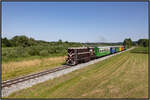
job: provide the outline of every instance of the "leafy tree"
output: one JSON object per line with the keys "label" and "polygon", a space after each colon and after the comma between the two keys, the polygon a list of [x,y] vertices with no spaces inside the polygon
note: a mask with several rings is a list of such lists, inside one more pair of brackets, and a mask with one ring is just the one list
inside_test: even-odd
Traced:
{"label": "leafy tree", "polygon": [[70,43],[67,41],[65,41],[65,43]]}
{"label": "leafy tree", "polygon": [[62,43],[62,40],[60,39],[57,41],[60,43]]}
{"label": "leafy tree", "polygon": [[63,43],[61,39],[59,39],[57,43],[57,44],[61,45]]}
{"label": "leafy tree", "polygon": [[11,47],[12,45],[10,41],[5,37],[6,38],[2,39],[2,46],[5,47]]}
{"label": "leafy tree", "polygon": [[139,38],[138,43],[139,46],[148,47],[149,43],[149,40],[147,39],[140,39]]}
{"label": "leafy tree", "polygon": [[133,47],[132,46],[132,40],[129,38],[128,38],[124,40],[123,45],[127,48]]}
{"label": "leafy tree", "polygon": [[32,44],[32,42],[31,42],[33,39],[30,40],[29,38],[23,35],[21,36],[16,36],[11,39],[13,46],[20,46],[25,47],[33,45]]}

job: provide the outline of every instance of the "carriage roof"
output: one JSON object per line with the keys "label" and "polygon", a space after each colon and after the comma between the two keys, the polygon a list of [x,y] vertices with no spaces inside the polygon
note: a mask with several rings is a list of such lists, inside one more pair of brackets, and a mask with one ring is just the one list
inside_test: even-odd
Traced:
{"label": "carriage roof", "polygon": [[118,47],[124,47],[122,46],[100,46],[97,48],[107,48]]}

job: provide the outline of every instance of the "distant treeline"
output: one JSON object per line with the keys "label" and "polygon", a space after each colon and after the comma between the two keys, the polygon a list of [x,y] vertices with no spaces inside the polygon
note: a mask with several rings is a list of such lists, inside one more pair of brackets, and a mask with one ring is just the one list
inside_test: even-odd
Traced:
{"label": "distant treeline", "polygon": [[132,41],[131,38],[128,38],[124,40],[123,45],[128,48],[132,47],[133,46],[137,46],[148,47],[149,45],[149,40],[147,39],[140,39],[137,41]]}
{"label": "distant treeline", "polygon": [[123,41],[125,42],[110,43],[104,43],[102,42],[98,43],[100,42],[94,43],[83,43],[71,42],[67,42],[69,41],[62,42],[62,40],[58,40],[57,42],[48,42],[41,40],[36,40],[33,38],[28,38],[27,36],[21,35],[23,36],[14,36],[13,38],[9,39],[5,38],[7,37],[3,38],[2,39],[2,47],[28,47],[32,46],[47,45],[52,45],[50,46],[59,45],[65,43],[72,45],[77,44],[79,44],[83,46],[83,45],[86,46],[110,46],[121,45],[125,45],[131,47],[131,46],[135,46],[140,45],[138,46],[148,47],[149,43],[148,39],[140,39],[137,41],[132,41],[131,38],[127,38]]}
{"label": "distant treeline", "polygon": [[123,45],[123,43],[122,42],[112,43],[105,43],[99,42],[101,43],[83,43],[84,45],[89,46],[112,46],[119,45]]}
{"label": "distant treeline", "polygon": [[2,47],[29,47],[33,46],[46,45],[44,46],[51,45],[52,46],[65,44],[69,44],[74,46],[75,45],[79,45],[80,44],[81,46],[81,43],[75,42],[67,42],[69,41],[62,42],[62,40],[61,39],[55,42],[49,42],[41,40],[36,40],[33,38],[28,38],[27,36],[23,35],[21,36],[14,36],[13,38],[9,39],[5,38],[7,37],[3,38],[2,39]]}
{"label": "distant treeline", "polygon": [[137,41],[132,41],[131,38],[126,38],[123,42],[111,43],[101,43],[103,42],[99,43],[83,43],[84,45],[89,46],[110,46],[123,45],[128,48],[132,47],[133,46],[139,46],[148,47],[149,45],[149,40],[147,39],[140,39]]}
{"label": "distant treeline", "polygon": [[129,48],[133,46],[137,46],[148,47],[149,45],[149,40],[147,39],[140,39],[137,41],[133,41],[129,38],[127,39],[125,39],[123,43],[123,45],[127,47],[128,48]]}

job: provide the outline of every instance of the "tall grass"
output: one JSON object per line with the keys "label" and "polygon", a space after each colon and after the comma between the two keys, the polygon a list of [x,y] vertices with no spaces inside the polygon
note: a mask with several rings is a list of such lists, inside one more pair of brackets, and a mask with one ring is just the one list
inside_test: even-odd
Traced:
{"label": "tall grass", "polygon": [[42,70],[45,70],[60,66],[61,65],[65,63],[65,57],[51,57],[47,58],[43,58],[31,60],[14,62],[2,63],[2,80],[6,80],[16,77],[32,73],[38,72]]}

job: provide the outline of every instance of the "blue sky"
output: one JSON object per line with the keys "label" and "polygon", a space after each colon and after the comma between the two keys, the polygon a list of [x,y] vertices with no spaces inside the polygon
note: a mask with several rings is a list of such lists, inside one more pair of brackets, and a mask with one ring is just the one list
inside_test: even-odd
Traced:
{"label": "blue sky", "polygon": [[63,41],[84,42],[122,42],[126,38],[130,38],[135,41],[141,38],[148,38],[148,2],[19,2],[2,2],[2,37],[11,38],[16,35],[25,35],[29,37],[32,37],[38,40],[53,41],[57,41],[61,38]]}

